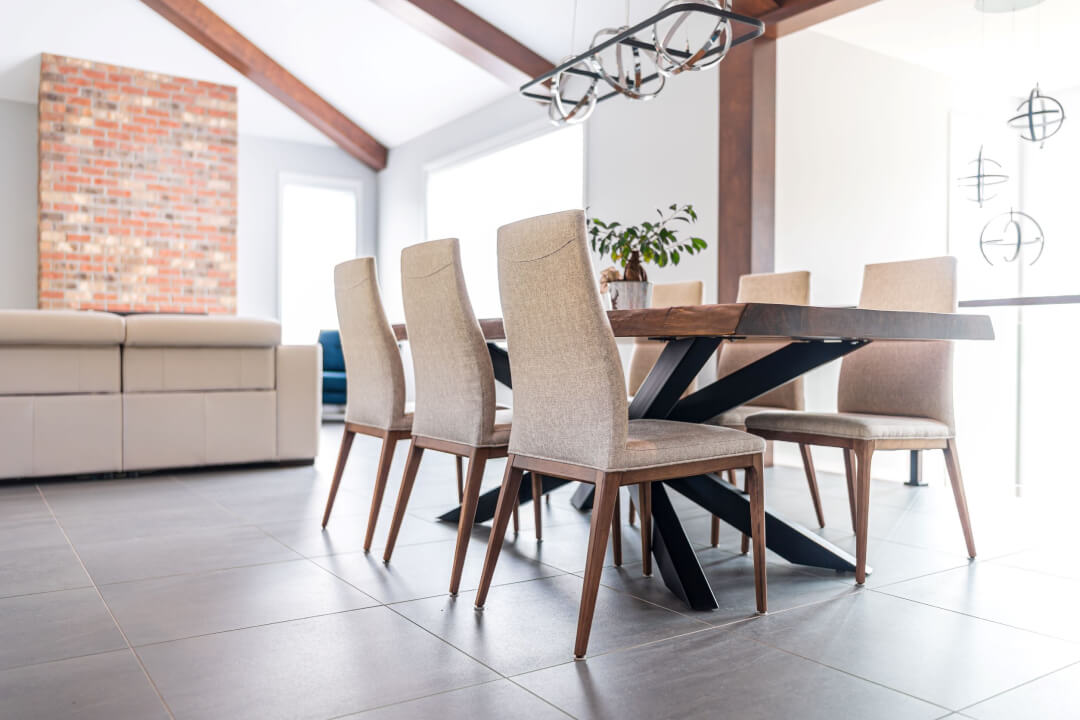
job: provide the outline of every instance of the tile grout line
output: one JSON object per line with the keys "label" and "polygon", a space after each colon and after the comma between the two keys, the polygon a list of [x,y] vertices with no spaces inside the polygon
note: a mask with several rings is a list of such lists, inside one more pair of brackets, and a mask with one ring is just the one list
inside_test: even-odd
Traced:
{"label": "tile grout line", "polygon": [[175,720],[175,716],[149,672],[140,656],[131,643],[128,637],[86,567],[81,556],[75,547],[40,486],[38,484],[37,488],[41,498],[63,534],[72,552],[93,585],[92,586],[121,636],[125,644],[138,664],[148,682],[158,698],[169,717]]}
{"label": "tile grout line", "polygon": [[1080,665],[1080,660],[1067,665],[1034,678],[982,699],[976,702],[962,708],[956,712],[961,713],[993,699],[1009,693],[1036,682],[1074,667]]}

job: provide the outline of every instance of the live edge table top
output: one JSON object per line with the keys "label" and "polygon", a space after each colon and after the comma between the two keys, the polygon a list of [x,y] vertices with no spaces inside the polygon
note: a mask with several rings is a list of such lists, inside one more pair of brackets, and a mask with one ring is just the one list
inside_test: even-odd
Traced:
{"label": "live edge table top", "polygon": [[[950,314],[755,303],[734,303],[607,311],[614,336],[665,339],[694,337],[771,338],[818,340],[993,340],[994,334],[990,318],[985,315]],[[505,340],[502,318],[479,320],[484,335],[487,340]],[[393,329],[398,340],[407,340],[405,324],[396,324]]]}

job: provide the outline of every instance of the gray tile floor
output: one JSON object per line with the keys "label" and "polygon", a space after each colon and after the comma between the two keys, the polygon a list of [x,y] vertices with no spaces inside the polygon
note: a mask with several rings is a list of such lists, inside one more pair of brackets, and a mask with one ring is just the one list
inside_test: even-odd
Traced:
{"label": "gray tile floor", "polygon": [[[332,522],[325,533],[318,527],[341,426],[325,427],[323,452],[314,467],[246,469],[154,475],[135,478],[0,485],[0,718],[516,718],[972,718],[1080,718],[1080,622],[1074,609],[1080,586],[1068,503],[1037,503],[979,494],[977,478],[969,478],[979,561],[968,563],[950,494],[943,485],[917,489],[876,481],[871,506],[870,582],[857,590],[851,576],[801,567],[770,556],[770,614],[755,617],[751,558],[738,555],[739,535],[725,527],[719,548],[708,547],[709,519],[703,511],[674,496],[721,607],[712,613],[690,612],[655,578],[642,578],[637,530],[624,525],[624,566],[605,568],[588,659],[573,663],[571,654],[589,518],[570,507],[568,487],[543,504],[545,541],[534,542],[531,511],[522,512],[522,533],[507,540],[485,611],[472,608],[489,529],[476,527],[458,599],[445,595],[456,529],[433,519],[455,500],[452,460],[427,453],[392,564],[361,551],[377,446],[358,436]],[[795,521],[814,520],[800,470],[769,469],[766,502]],[[821,473],[829,540],[853,549],[843,479]],[[399,453],[375,540],[383,546],[404,453]],[[498,485],[502,462],[490,466],[487,484]]]}

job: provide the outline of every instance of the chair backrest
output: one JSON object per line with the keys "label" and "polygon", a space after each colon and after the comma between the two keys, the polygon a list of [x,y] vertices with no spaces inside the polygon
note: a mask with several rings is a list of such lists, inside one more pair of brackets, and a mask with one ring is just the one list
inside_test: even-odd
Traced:
{"label": "chair backrest", "polygon": [[500,294],[513,378],[514,415],[509,452],[599,468],[609,467],[615,451],[625,448],[628,430],[628,406],[623,371],[615,339],[602,305],[586,242],[585,213],[578,209],[527,219],[501,227],[498,232],[498,261]]}
{"label": "chair backrest", "polygon": [[[797,305],[808,305],[810,300],[810,273],[805,271],[744,275],[740,277],[737,302],[752,302]],[[734,342],[723,344],[718,355],[717,376],[723,377],[783,347],[789,343],[759,342]],[[794,410],[803,410],[805,406],[803,377],[799,377],[788,383],[750,401],[749,405]]]}
{"label": "chair backrest", "polygon": [[458,239],[443,239],[406,247],[401,254],[402,291],[415,379],[415,404],[413,434],[473,445],[481,444],[494,427],[495,405],[495,382],[489,353],[481,330],[473,311],[464,278]]}
{"label": "chair backrest", "polygon": [[[849,412],[924,417],[954,426],[953,402],[952,343],[947,341],[905,342],[883,342],[872,343],[845,357],[841,367],[838,391],[838,411]],[[957,303],[956,259],[951,256],[918,260],[867,265],[865,269],[859,307],[867,309],[951,313],[956,311]]]}
{"label": "chair backrest", "polygon": [[336,265],[334,275],[335,293],[342,349],[345,359],[347,386],[346,421],[386,429],[404,415],[405,384],[403,367],[395,336],[385,314],[379,292],[374,257],[361,257]]}
{"label": "chair backrest", "polygon": [[[648,340],[644,338],[635,338],[634,346],[629,369],[628,387],[630,394],[635,394],[659,358],[666,344],[665,342]],[[660,308],[689,305],[701,305],[703,298],[703,283],[699,281],[677,283],[655,284],[653,288],[652,307]],[[688,391],[692,391],[692,384]]]}

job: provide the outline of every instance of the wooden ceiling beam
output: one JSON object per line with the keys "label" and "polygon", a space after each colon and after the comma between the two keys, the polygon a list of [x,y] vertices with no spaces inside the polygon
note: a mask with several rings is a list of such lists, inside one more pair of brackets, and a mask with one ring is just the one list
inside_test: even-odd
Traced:
{"label": "wooden ceiling beam", "polygon": [[487,21],[453,0],[373,0],[376,4],[418,30],[516,88],[533,78],[551,70],[554,66],[550,61],[536,53]]}
{"label": "wooden ceiling beam", "polygon": [[802,30],[829,19],[874,3],[879,0],[782,0],[780,7],[756,16],[766,23],[766,36],[775,39]]}
{"label": "wooden ceiling beam", "polygon": [[384,169],[387,163],[388,149],[276,62],[235,29],[197,0],[140,0],[161,15],[322,132],[347,152],[376,171]]}

